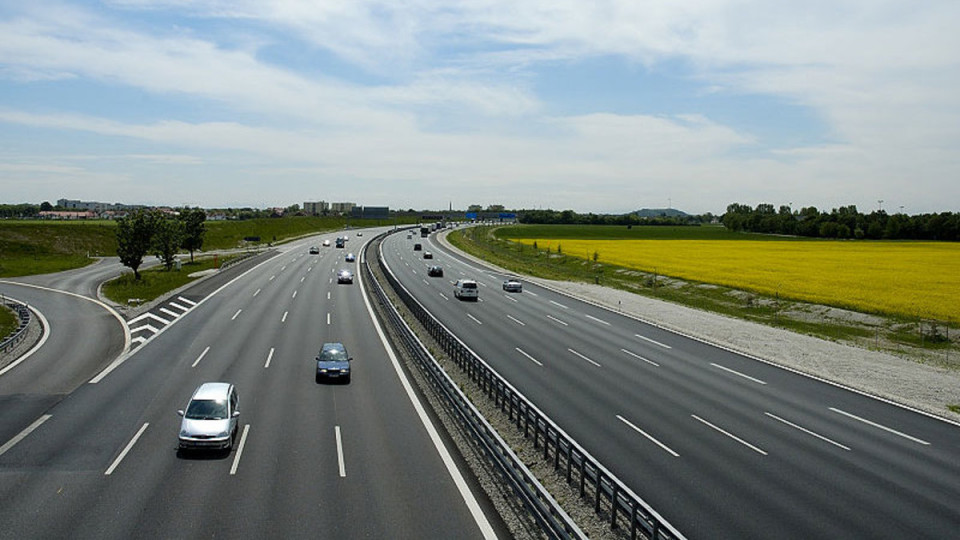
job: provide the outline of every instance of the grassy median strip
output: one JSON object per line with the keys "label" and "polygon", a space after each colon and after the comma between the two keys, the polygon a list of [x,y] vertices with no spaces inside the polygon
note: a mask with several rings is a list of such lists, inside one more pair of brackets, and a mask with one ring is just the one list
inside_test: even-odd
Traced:
{"label": "grassy median strip", "polygon": [[194,263],[184,262],[180,271],[174,270],[167,271],[162,267],[141,271],[141,279],[136,281],[132,272],[126,272],[119,277],[104,283],[102,293],[108,298],[117,304],[126,305],[135,298],[135,303],[149,302],[200,277],[189,277],[193,273],[217,268],[235,256],[217,257],[211,257],[196,258]]}

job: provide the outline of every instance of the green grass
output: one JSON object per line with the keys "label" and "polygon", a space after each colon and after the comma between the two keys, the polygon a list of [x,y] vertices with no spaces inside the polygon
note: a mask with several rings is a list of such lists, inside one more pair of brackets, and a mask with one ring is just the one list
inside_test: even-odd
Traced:
{"label": "green grass", "polygon": [[11,309],[4,305],[0,305],[0,341],[2,341],[19,327],[19,323],[17,316]]}
{"label": "green grass", "polygon": [[[50,273],[82,267],[92,262],[91,256],[116,256],[116,222],[111,220],[79,221],[12,220],[0,220],[0,278]],[[244,237],[260,236],[262,244],[278,242],[310,234],[342,229],[347,222],[352,227],[366,227],[393,224],[393,220],[362,220],[328,217],[291,216],[283,218],[268,218],[238,221],[208,221],[203,251],[230,249],[244,246]],[[399,218],[398,223],[416,222],[416,216]]]}
{"label": "green grass", "polygon": [[[180,271],[173,270],[169,271],[164,270],[163,266],[142,271],[140,280],[135,280],[132,272],[123,274],[119,277],[104,283],[102,291],[105,296],[117,304],[127,305],[129,300],[135,298],[147,302],[155,299],[198,278],[190,278],[189,274],[200,271],[215,268],[214,257],[198,257],[194,263],[185,262]],[[217,257],[217,265],[221,265],[231,257]]]}
{"label": "green grass", "polygon": [[[732,233],[720,227],[665,227],[655,226],[626,228],[615,226],[522,226],[478,227],[454,230],[447,238],[458,248],[500,266],[522,274],[554,280],[594,283],[707,311],[778,327],[831,340],[841,341],[903,353],[906,346],[916,351],[937,352],[952,352],[946,358],[957,357],[955,343],[925,339],[919,335],[916,322],[910,325],[899,319],[878,317],[885,321],[883,328],[834,319],[793,316],[791,312],[802,313],[808,305],[800,302],[778,299],[721,286],[667,278],[609,264],[597,263],[521,245],[508,239],[538,237],[561,238],[642,238],[687,239],[771,238],[763,235]],[[955,337],[957,330],[941,326],[938,332]],[[943,363],[947,368],[960,369],[960,363],[951,360]],[[925,332],[930,333],[929,326],[925,326]]]}
{"label": "green grass", "polygon": [[0,220],[0,277],[10,277],[55,272],[83,266],[93,261],[87,256],[112,255],[116,253],[116,229],[114,221],[57,222],[39,221]]}

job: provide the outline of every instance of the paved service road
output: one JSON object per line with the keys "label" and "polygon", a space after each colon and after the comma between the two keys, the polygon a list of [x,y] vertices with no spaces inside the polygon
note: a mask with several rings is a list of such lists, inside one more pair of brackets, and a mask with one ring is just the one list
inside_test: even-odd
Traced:
{"label": "paved service road", "polygon": [[[463,479],[453,458],[417,410],[377,332],[361,294],[361,284],[337,285],[334,270],[357,265],[342,261],[345,251],[360,252],[359,239],[352,237],[347,250],[324,248],[320,255],[308,255],[307,248],[320,240],[300,241],[204,297],[189,313],[151,338],[95,384],[85,384],[37,418],[33,430],[0,449],[0,538],[82,537],[87,538],[186,537],[482,538],[509,534],[469,479]],[[176,442],[181,410],[198,384],[217,379],[234,383],[240,395],[240,429],[235,450],[221,455],[177,455]],[[316,384],[314,357],[324,341],[343,341],[353,357],[351,384]]]}
{"label": "paved service road", "polygon": [[[382,244],[386,261],[405,286],[441,321],[670,522],[689,538],[953,538],[960,527],[960,427],[696,341],[527,283],[522,293],[506,293],[500,288],[505,276],[481,268],[444,248],[433,238],[408,240],[405,234],[394,234]],[[480,285],[480,302],[455,300],[452,283],[459,278],[475,278]],[[428,278],[425,268],[432,263],[444,266],[445,278]],[[411,246],[418,241],[436,257],[426,262]]]}

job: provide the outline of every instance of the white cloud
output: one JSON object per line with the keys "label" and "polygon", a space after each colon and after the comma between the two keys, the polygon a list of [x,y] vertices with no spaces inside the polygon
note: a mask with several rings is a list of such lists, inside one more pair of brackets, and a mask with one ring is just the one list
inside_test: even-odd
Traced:
{"label": "white cloud", "polygon": [[[223,106],[216,122],[173,113],[144,122],[74,113],[66,104],[46,104],[33,111],[0,110],[0,120],[9,124],[123,137],[157,145],[143,150],[178,165],[189,165],[194,148],[241,154],[287,180],[291,195],[314,175],[368,181],[406,201],[412,196],[396,185],[399,181],[441,190],[459,182],[490,202],[504,201],[505,186],[525,204],[595,210],[622,210],[631,197],[690,199],[690,210],[720,210],[725,203],[763,196],[776,203],[788,198],[825,206],[897,198],[918,210],[958,207],[960,164],[954,156],[960,141],[960,34],[954,31],[960,16],[960,2],[853,1],[774,3],[756,0],[683,2],[634,0],[586,2],[475,0],[456,3],[422,0],[400,3],[390,1],[114,0],[99,14],[56,3],[23,4],[14,16],[0,17],[0,79],[10,82],[87,80]],[[808,108],[828,124],[830,139],[805,148],[759,149],[763,142],[692,109],[687,115],[582,114],[571,117],[553,117],[531,83],[540,65],[587,60],[603,56],[624,58],[656,70],[680,62],[703,86],[703,92],[771,96]],[[371,84],[323,73],[324,66],[300,73],[265,60],[261,50],[286,37],[304,48],[327,51],[380,82]],[[145,27],[123,19],[125,13],[192,17],[176,28]],[[208,20],[243,23],[243,31],[229,38],[199,31]]]}

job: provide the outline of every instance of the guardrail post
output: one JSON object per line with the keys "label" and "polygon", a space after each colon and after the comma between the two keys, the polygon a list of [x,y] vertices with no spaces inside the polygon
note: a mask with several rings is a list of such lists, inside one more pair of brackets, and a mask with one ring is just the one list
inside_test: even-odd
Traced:
{"label": "guardrail post", "polygon": [[616,521],[618,506],[617,502],[618,492],[618,487],[616,483],[612,483],[611,506],[611,514],[610,529],[616,529],[617,525]]}
{"label": "guardrail post", "polygon": [[596,471],[596,485],[595,508],[595,513],[600,514],[600,508],[602,485],[602,474],[598,468]]}

